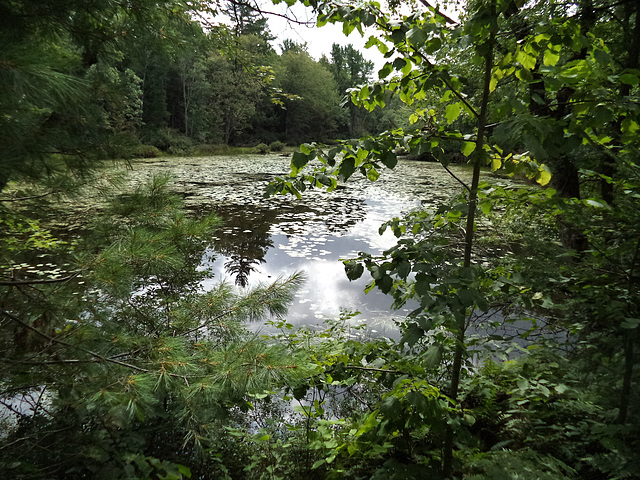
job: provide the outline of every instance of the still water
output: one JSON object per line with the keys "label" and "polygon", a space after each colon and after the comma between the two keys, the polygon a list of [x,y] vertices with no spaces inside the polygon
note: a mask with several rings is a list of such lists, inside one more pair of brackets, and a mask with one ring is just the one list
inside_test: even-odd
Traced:
{"label": "still water", "polygon": [[[354,257],[361,251],[374,254],[380,253],[396,242],[390,231],[381,236],[377,231],[383,222],[414,209],[434,207],[460,192],[461,186],[439,164],[401,160],[393,171],[385,171],[376,183],[360,179],[350,180],[333,192],[307,191],[301,200],[291,196],[264,197],[263,193],[269,181],[288,172],[290,158],[277,155],[247,155],[192,158],[155,159],[136,163],[136,178],[141,182],[153,175],[168,173],[174,177],[174,187],[184,198],[187,207],[203,211],[213,211],[223,219],[223,225],[216,234],[203,258],[203,268],[209,268],[214,276],[203,284],[206,288],[223,279],[243,288],[302,271],[306,274],[307,280],[290,309],[286,320],[295,325],[309,325],[321,323],[325,318],[338,318],[341,309],[362,312],[353,321],[357,323],[366,322],[373,335],[390,335],[395,330],[393,319],[404,316],[408,311],[390,311],[391,299],[377,291],[362,293],[367,282],[366,275],[358,281],[350,282],[346,277],[341,260]],[[468,180],[469,173],[463,168],[454,168],[457,176]]]}

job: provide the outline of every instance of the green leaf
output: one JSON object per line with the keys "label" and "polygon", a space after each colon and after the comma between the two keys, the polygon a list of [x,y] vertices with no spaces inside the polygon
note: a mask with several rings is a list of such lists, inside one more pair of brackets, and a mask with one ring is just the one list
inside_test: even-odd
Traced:
{"label": "green leaf", "polygon": [[406,37],[408,42],[415,47],[418,48],[422,47],[425,43],[427,39],[427,35],[421,28],[416,26],[407,32]]}
{"label": "green leaf", "polygon": [[411,405],[415,408],[416,412],[423,414],[428,414],[430,411],[429,406],[427,400],[423,394],[417,391],[411,391],[406,394],[406,399],[409,403]]}
{"label": "green leaf", "polygon": [[378,280],[382,278],[385,274],[385,270],[380,268],[378,265],[372,265],[369,269],[371,275],[373,279]]}
{"label": "green leaf", "polygon": [[535,179],[537,183],[543,186],[547,185],[550,181],[552,177],[551,173],[547,168],[546,166],[541,166],[541,167]]}
{"label": "green leaf", "polygon": [[411,271],[411,264],[407,260],[403,260],[396,266],[396,271],[399,277],[404,279],[408,276]]}
{"label": "green leaf", "polygon": [[520,378],[517,382],[518,388],[521,390],[525,390],[529,388],[529,381],[525,378]]}
{"label": "green leaf", "polygon": [[[430,293],[431,289],[431,286],[429,281],[423,278],[416,278],[416,282],[414,286],[415,291],[418,296],[424,296]],[[420,276],[423,277],[425,276]]]}
{"label": "green leaf", "polygon": [[343,159],[340,165],[339,170],[339,175],[345,180],[351,177],[355,170],[355,158],[350,156]]}
{"label": "green leaf", "polygon": [[640,319],[636,318],[625,318],[625,320],[620,324],[621,328],[626,329],[637,329],[640,324]]}
{"label": "green leaf", "polygon": [[474,294],[471,290],[465,289],[461,289],[456,292],[456,293],[461,303],[464,307],[468,307],[472,306],[475,302]]}
{"label": "green leaf", "polygon": [[361,277],[364,271],[363,265],[354,261],[345,261],[345,272],[348,279],[352,281],[357,279]]}
{"label": "green leaf", "polygon": [[462,111],[462,105],[459,103],[448,104],[445,111],[445,118],[449,124],[453,123],[458,117]]}
{"label": "green leaf", "polygon": [[597,208],[607,208],[609,207],[605,202],[593,199],[585,199],[584,202],[585,205]]}
{"label": "green leaf", "polygon": [[427,350],[423,357],[423,360],[426,368],[435,368],[439,366],[442,356],[442,349],[440,345],[431,345]]}
{"label": "green leaf", "polygon": [[638,132],[639,127],[638,123],[629,117],[626,117],[622,122],[621,126],[621,130],[626,134],[634,134],[637,130]]}
{"label": "green leaf", "polygon": [[401,70],[407,65],[407,61],[405,59],[401,58],[396,58],[393,63],[394,68],[397,70]]}
{"label": "green leaf", "polygon": [[516,77],[524,82],[533,82],[534,80],[533,76],[529,70],[524,68],[522,69],[517,69],[515,73]]}
{"label": "green leaf", "polygon": [[377,181],[380,175],[380,174],[375,168],[371,167],[371,168],[367,170],[367,178],[371,181]]}
{"label": "green leaf", "polygon": [[631,85],[637,85],[640,81],[639,77],[633,74],[629,73],[626,73],[619,76],[619,79],[621,83]]}
{"label": "green leaf", "polygon": [[442,40],[438,37],[434,37],[427,42],[425,46],[425,52],[427,55],[431,55],[435,53],[440,49],[442,45]]}
{"label": "green leaf", "polygon": [[294,176],[298,174],[300,170],[306,166],[309,160],[309,156],[301,152],[295,152],[292,157],[291,164],[291,175]]}
{"label": "green leaf", "polygon": [[390,75],[393,70],[393,67],[391,63],[386,63],[378,72],[378,78],[381,80],[385,78]]}
{"label": "green leaf", "polygon": [[473,142],[466,142],[466,141],[462,143],[461,149],[461,153],[467,157],[471,155],[475,149],[477,143]]}
{"label": "green leaf", "polygon": [[559,60],[560,56],[560,50],[551,49],[547,49],[544,53],[543,60],[544,65],[555,66]]}
{"label": "green leaf", "polygon": [[386,294],[390,292],[390,291],[393,286],[393,282],[392,278],[388,275],[384,275],[377,283],[378,287],[379,287],[380,291]]}
{"label": "green leaf", "polygon": [[324,459],[319,459],[321,460],[317,460],[312,466],[312,469],[315,469],[319,467],[325,463],[327,461]]}
{"label": "green leaf", "polygon": [[424,335],[424,332],[418,325],[411,323],[405,332],[401,340],[401,343],[406,343],[410,347],[416,344]]}
{"label": "green leaf", "polygon": [[397,165],[397,157],[395,153],[391,151],[387,150],[381,155],[380,160],[387,168],[392,169]]}
{"label": "green leaf", "polygon": [[536,56],[527,53],[523,50],[519,50],[516,56],[516,61],[520,63],[525,69],[530,70],[534,69],[536,64]]}
{"label": "green leaf", "polygon": [[611,62],[611,57],[608,52],[602,49],[595,49],[593,53],[593,55],[596,61],[599,65],[603,67],[607,67]]}
{"label": "green leaf", "polygon": [[392,395],[384,397],[380,404],[379,408],[381,413],[386,417],[393,417],[397,416],[400,411],[402,406],[398,398]]}

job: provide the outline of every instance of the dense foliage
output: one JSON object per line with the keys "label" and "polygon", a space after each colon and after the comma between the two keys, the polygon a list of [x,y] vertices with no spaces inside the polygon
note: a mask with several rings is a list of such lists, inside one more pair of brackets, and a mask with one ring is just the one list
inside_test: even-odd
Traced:
{"label": "dense foliage", "polygon": [[[244,3],[224,5],[236,25],[204,31],[193,15],[212,12],[210,6],[178,1],[0,1],[0,150],[0,343],[0,403],[5,414],[0,443],[0,466],[9,478],[178,478],[565,479],[638,478],[640,441],[638,370],[640,211],[640,172],[638,165],[640,14],[637,2],[564,2],[470,1],[456,20],[425,4],[407,13],[399,4],[384,12],[377,2],[314,2],[321,23],[341,22],[345,31],[376,29],[369,42],[389,59],[372,85],[360,86],[372,69],[353,49],[334,47],[331,58],[315,63],[299,45],[287,43],[281,56],[272,51],[265,26]],[[240,293],[225,282],[203,292],[201,260],[218,219],[186,212],[164,177],[136,187],[117,182],[111,172],[91,172],[98,159],[124,157],[136,149],[154,156],[158,147],[179,154],[205,142],[268,143],[322,135],[329,139],[366,133],[368,119],[392,120],[381,108],[402,103],[394,112],[408,112],[404,130],[395,121],[385,132],[329,147],[309,142],[293,155],[290,174],[273,182],[268,192],[302,195],[309,187],[331,190],[358,173],[375,182],[403,151],[439,161],[445,169],[455,157],[469,162],[474,174],[454,202],[385,222],[399,240],[380,257],[365,253],[344,263],[350,280],[370,274],[370,286],[391,295],[398,308],[410,301],[420,306],[400,323],[402,339],[370,339],[350,326],[349,312],[319,331],[293,328],[286,320],[286,306],[303,279],[299,274]],[[481,180],[489,173],[520,176],[520,187],[502,188]],[[91,220],[75,221],[84,197],[101,199]],[[255,335],[245,323],[268,318],[277,335]],[[354,105],[338,104],[347,88]]]}

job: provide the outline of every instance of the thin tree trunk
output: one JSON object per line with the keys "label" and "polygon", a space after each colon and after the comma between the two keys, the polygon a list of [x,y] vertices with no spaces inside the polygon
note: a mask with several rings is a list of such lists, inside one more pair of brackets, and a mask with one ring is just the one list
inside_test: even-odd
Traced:
{"label": "thin tree trunk", "polygon": [[[465,246],[463,267],[470,268],[473,248],[475,216],[476,212],[480,174],[484,156],[484,148],[487,114],[494,55],[495,30],[491,31],[488,41],[488,47],[485,56],[485,66],[481,108],[477,118],[478,126],[476,145],[472,155],[473,163],[473,177],[468,202],[468,210],[465,237]],[[451,379],[451,387],[449,393],[450,398],[457,406],[457,401],[461,370],[465,347],[465,315],[460,315],[458,319],[458,327]],[[443,473],[445,478],[451,478],[452,472],[454,430],[449,424],[446,429],[443,456]],[[491,3],[491,15],[495,17],[496,13],[495,3]]]}
{"label": "thin tree trunk", "polygon": [[[631,388],[634,365],[634,343],[638,330],[638,326],[628,332],[624,340],[624,356],[625,360],[623,378],[623,384],[621,394],[619,412],[617,420],[617,424],[625,424],[627,420],[628,412],[632,389]],[[636,242],[636,246],[629,272],[627,290],[630,297],[632,292],[634,283],[633,279],[640,251],[640,236]]]}

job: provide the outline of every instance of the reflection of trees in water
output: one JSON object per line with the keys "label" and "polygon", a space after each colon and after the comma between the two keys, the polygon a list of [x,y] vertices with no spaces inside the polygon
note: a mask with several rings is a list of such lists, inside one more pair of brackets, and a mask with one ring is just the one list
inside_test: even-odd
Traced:
{"label": "reflection of trees in water", "polygon": [[267,252],[273,245],[269,232],[270,226],[274,223],[277,212],[259,207],[236,205],[227,205],[216,208],[216,213],[223,218],[225,228],[219,235],[219,239],[215,241],[215,250],[228,258],[224,265],[227,273],[235,277],[235,283],[243,288],[247,285],[250,273],[254,271],[257,266],[265,262],[264,258]]}
{"label": "reflection of trees in water", "polygon": [[[241,254],[232,253],[228,256],[228,260],[224,264],[227,273],[231,275],[235,275],[235,283],[242,287],[246,287],[248,284],[248,280],[249,274],[255,270],[255,265],[265,262],[264,258],[255,258],[245,257]],[[267,247],[262,255],[266,254]]]}
{"label": "reflection of trees in water", "polygon": [[214,244],[215,250],[227,258],[224,264],[226,272],[235,278],[235,283],[243,288],[247,285],[250,274],[261,264],[265,263],[264,257],[273,244],[270,233],[271,225],[279,225],[284,234],[306,236],[304,235],[323,233],[314,231],[313,225],[321,221],[326,227],[328,232],[335,235],[347,232],[350,227],[363,220],[367,214],[362,200],[345,196],[322,195],[308,198],[306,201],[273,208],[257,205],[226,204],[216,207],[216,212],[224,221],[224,226],[218,233],[218,238]]}

